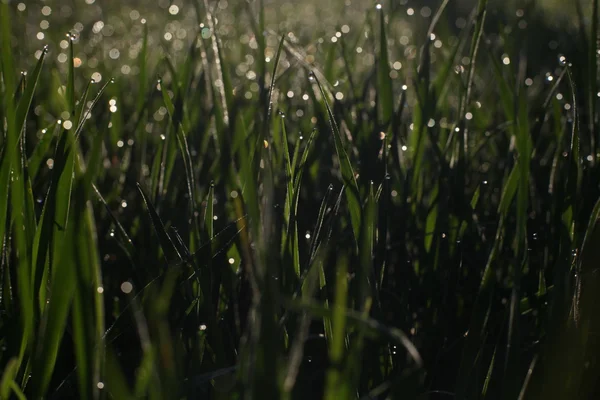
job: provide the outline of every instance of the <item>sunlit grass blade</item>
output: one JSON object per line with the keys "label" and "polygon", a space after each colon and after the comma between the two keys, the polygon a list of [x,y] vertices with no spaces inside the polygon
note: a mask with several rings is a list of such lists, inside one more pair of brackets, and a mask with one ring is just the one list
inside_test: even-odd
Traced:
{"label": "sunlit grass blade", "polygon": [[333,135],[337,155],[339,159],[343,183],[344,183],[346,196],[351,219],[351,223],[354,236],[357,241],[360,235],[361,211],[360,195],[354,171],[345,148],[341,139],[340,133],[332,111],[327,100],[327,95],[317,77],[311,73],[310,78],[316,82],[320,91],[327,111],[330,129]]}
{"label": "sunlit grass blade", "polygon": [[[35,282],[43,282],[42,275],[47,277],[50,282],[48,293],[40,289],[40,304],[48,295],[48,303],[43,310],[43,318],[39,335],[44,339],[37,343],[36,360],[33,371],[33,393],[37,396],[42,396],[46,393],[57,357],[73,296],[73,291],[76,279],[75,274],[75,263],[73,247],[75,240],[73,222],[71,212],[71,206],[75,159],[75,139],[69,131],[64,130],[58,144],[54,161],[54,188],[49,191],[46,200],[48,210],[44,212],[44,219],[39,230],[41,242],[36,262],[38,270],[35,275]],[[49,249],[51,272],[44,270],[45,258]]]}
{"label": "sunlit grass blade", "polygon": [[42,49],[40,56],[32,73],[28,75],[27,82],[25,89],[18,103],[16,111],[16,128],[20,135],[23,131],[28,111],[29,111],[32,101],[39,79],[45,57],[48,51],[48,47],[47,46]]}
{"label": "sunlit grass blade", "polygon": [[378,9],[380,28],[380,42],[377,77],[378,81],[378,99],[380,110],[380,122],[383,128],[390,123],[392,118],[394,105],[393,102],[393,82],[390,77],[390,64],[389,60],[385,18],[384,12],[380,4]]}

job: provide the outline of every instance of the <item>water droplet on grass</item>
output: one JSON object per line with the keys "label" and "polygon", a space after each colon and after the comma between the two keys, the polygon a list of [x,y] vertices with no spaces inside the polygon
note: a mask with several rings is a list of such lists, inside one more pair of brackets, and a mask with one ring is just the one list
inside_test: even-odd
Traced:
{"label": "water droplet on grass", "polygon": [[561,66],[565,66],[567,62],[566,59],[567,58],[563,55],[560,55],[559,58],[559,63]]}
{"label": "water droplet on grass", "polygon": [[133,290],[133,285],[128,281],[126,281],[121,284],[120,288],[123,293],[128,294]]}
{"label": "water droplet on grass", "polygon": [[201,36],[203,39],[207,39],[211,37],[212,33],[210,29],[207,27],[203,27],[201,30]]}

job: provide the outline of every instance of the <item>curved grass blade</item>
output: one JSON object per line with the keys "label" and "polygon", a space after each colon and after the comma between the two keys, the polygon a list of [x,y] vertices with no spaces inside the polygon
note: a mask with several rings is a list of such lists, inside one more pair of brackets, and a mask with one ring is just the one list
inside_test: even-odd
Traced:
{"label": "curved grass blade", "polygon": [[[374,337],[385,338],[403,347],[407,352],[410,358],[415,364],[415,366],[419,368],[423,367],[423,360],[418,350],[406,334],[399,329],[387,326],[372,318],[363,315],[363,313],[345,308],[343,310],[346,327],[359,327],[364,330],[368,337]],[[303,299],[283,299],[283,304],[292,310],[307,312],[313,316],[319,318],[324,318],[328,320],[333,320],[336,310],[331,308],[327,308],[317,303]]]}
{"label": "curved grass blade", "polygon": [[351,219],[351,223],[355,240],[358,241],[360,236],[361,212],[360,196],[355,174],[346,151],[343,144],[339,130],[331,109],[327,100],[327,96],[319,80],[313,72],[309,77],[317,83],[323,99],[327,111],[330,127],[333,135],[336,150],[340,163],[342,178],[345,188],[345,192]]}

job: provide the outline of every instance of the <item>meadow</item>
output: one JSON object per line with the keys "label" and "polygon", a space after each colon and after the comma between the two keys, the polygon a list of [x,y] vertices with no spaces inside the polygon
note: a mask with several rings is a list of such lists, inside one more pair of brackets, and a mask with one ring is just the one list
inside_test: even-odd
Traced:
{"label": "meadow", "polygon": [[241,0],[129,1],[0,1],[0,399],[421,399],[592,399],[600,397],[600,161],[598,0],[565,2],[469,0],[328,1]]}

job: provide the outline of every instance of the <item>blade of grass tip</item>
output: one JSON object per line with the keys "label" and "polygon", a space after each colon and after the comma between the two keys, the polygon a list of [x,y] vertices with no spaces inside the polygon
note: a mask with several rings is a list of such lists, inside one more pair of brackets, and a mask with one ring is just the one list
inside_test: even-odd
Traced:
{"label": "blade of grass tip", "polygon": [[23,92],[16,107],[16,126],[19,132],[20,152],[20,168],[22,172],[22,178],[24,193],[24,229],[28,245],[31,245],[36,228],[36,223],[32,187],[27,163],[24,132],[26,123],[27,114],[29,110],[42,67],[46,52],[46,48],[43,49],[36,65],[30,79],[23,78]]}
{"label": "blade of grass tip", "polygon": [[204,0],[206,15],[208,26],[212,33],[211,38],[212,45],[215,56],[214,62],[216,67],[217,77],[223,83],[218,88],[219,94],[221,98],[223,115],[223,119],[226,127],[229,127],[229,119],[233,105],[233,90],[229,73],[229,71],[222,66],[226,64],[223,55],[222,46],[218,37],[214,19],[209,7],[208,0]]}
{"label": "blade of grass tip", "polygon": [[78,127],[84,117],[85,109],[90,90],[94,81],[90,79],[87,84],[81,96],[76,105],[75,113],[73,116],[73,126]]}
{"label": "blade of grass tip", "polygon": [[[467,79],[467,88],[465,97],[462,108],[459,115],[464,124],[464,117],[469,106],[475,75],[476,59],[484,28],[487,11],[487,6],[488,0],[479,0],[477,8],[477,18],[474,33],[472,39],[469,57],[470,62],[469,65]],[[464,156],[468,156],[468,145],[469,141],[468,136],[468,128],[465,123],[463,131],[462,146],[464,150]]]}
{"label": "blade of grass tip", "polygon": [[114,83],[114,79],[109,79],[101,88],[92,101],[89,107],[85,112],[80,119],[79,123],[75,131],[75,140],[78,140],[83,130],[84,124],[91,114],[92,111],[98,103],[102,95],[110,84]]}
{"label": "blade of grass tip", "polygon": [[510,87],[504,78],[501,68],[499,63],[494,55],[490,49],[488,58],[492,65],[496,82],[499,88],[499,93],[505,116],[506,116],[507,121],[513,121],[513,127],[516,126],[515,120],[515,116],[514,95]]}
{"label": "blade of grass tip", "polygon": [[329,204],[331,196],[333,193],[333,185],[329,185],[326,193],[321,203],[319,210],[315,227],[312,235],[312,239],[310,247],[308,263],[306,264],[311,264],[317,255],[317,250],[322,240],[321,232],[323,225],[327,208]]}
{"label": "blade of grass tip", "polygon": [[117,229],[121,238],[120,244],[130,261],[133,262],[133,258],[136,253],[136,250],[131,239],[122,225],[112,211],[110,207],[96,186],[92,183],[92,187],[96,195],[100,201],[104,206],[110,218]]}
{"label": "blade of grass tip", "polygon": [[163,223],[150,199],[145,194],[140,184],[138,182],[137,186],[146,206],[156,233],[158,236],[159,242],[167,260],[169,263],[182,261],[182,258],[177,249],[177,247],[167,232]]}
{"label": "blade of grass tip", "polygon": [[141,21],[143,28],[143,33],[142,46],[138,58],[138,63],[139,73],[137,78],[138,82],[138,95],[136,101],[136,109],[138,115],[142,113],[145,106],[147,96],[148,78],[148,71],[147,67],[148,63],[147,59],[148,53],[148,25],[143,17]]}
{"label": "blade of grass tip", "polygon": [[378,10],[380,19],[380,41],[379,58],[377,68],[377,74],[378,88],[377,92],[379,107],[379,122],[383,131],[390,124],[393,113],[393,81],[390,76],[390,65],[387,44],[386,25],[384,12],[381,4],[377,4],[376,9]]}
{"label": "blade of grass tip", "polygon": [[69,44],[69,53],[68,60],[70,61],[68,67],[68,72],[66,92],[67,102],[69,109],[67,110],[70,114],[70,118],[74,118],[75,112],[75,85],[74,62],[73,64],[74,56],[74,52],[73,45],[74,37],[71,33],[67,33],[66,37],[67,36]]}
{"label": "blade of grass tip", "polygon": [[308,79],[316,82],[324,101],[328,115],[330,128],[334,137],[334,142],[340,165],[342,178],[345,188],[345,192],[351,219],[351,223],[354,235],[355,241],[358,242],[360,235],[361,211],[360,196],[355,174],[346,151],[343,145],[338,127],[331,109],[327,100],[327,96],[318,78],[311,72]]}
{"label": "blade of grass tip", "polygon": [[275,82],[280,58],[285,41],[285,36],[282,34],[277,51],[275,56],[273,69],[270,83],[266,100],[266,107],[264,110],[263,118],[262,137],[260,134],[257,138],[257,143],[255,148],[259,148],[260,142],[268,137],[269,122],[271,114],[273,109],[272,98],[275,86]]}
{"label": "blade of grass tip", "polygon": [[16,111],[16,128],[20,136],[22,133],[24,128],[27,115],[30,108],[35,90],[37,86],[44,61],[49,48],[45,45],[40,54],[40,56],[32,73],[27,81],[24,91],[18,103]]}
{"label": "blade of grass tip", "polygon": [[6,364],[4,368],[0,382],[0,397],[4,399],[9,399],[11,390],[11,382],[13,382],[17,375],[19,367],[19,361],[15,358],[11,358]]}
{"label": "blade of grass tip", "polygon": [[[293,214],[297,216],[298,205],[300,193],[300,189],[305,168],[308,157],[310,153],[311,146],[317,133],[317,129],[313,129],[302,154],[301,160],[296,173],[295,174],[294,190],[293,209]],[[299,144],[296,145],[299,147]]]}

